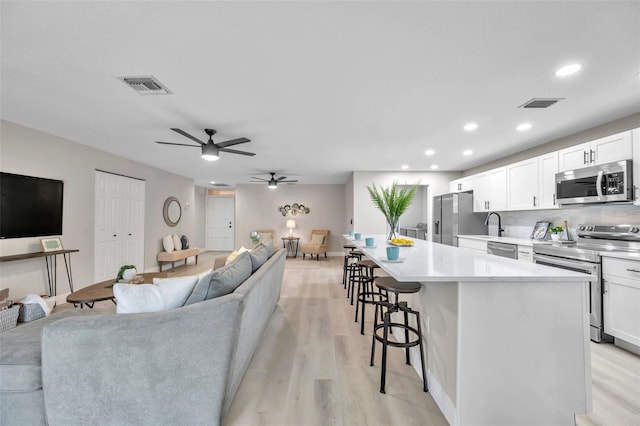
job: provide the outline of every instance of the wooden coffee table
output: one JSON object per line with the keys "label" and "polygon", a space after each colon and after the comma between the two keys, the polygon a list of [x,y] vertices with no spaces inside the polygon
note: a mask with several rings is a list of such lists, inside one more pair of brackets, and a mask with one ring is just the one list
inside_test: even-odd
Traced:
{"label": "wooden coffee table", "polygon": [[[81,289],[68,295],[66,299],[68,303],[73,303],[74,306],[80,305],[81,310],[85,304],[90,308],[93,308],[95,302],[107,300],[111,300],[115,304],[112,285],[116,282],[113,279],[94,284]],[[144,283],[151,283],[154,278],[166,278],[168,273],[144,273],[137,275],[142,275],[144,278]]]}

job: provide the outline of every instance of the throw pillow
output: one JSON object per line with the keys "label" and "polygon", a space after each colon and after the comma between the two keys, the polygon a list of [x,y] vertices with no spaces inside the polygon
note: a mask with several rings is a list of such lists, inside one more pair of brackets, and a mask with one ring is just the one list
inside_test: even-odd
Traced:
{"label": "throw pillow", "polygon": [[170,310],[184,305],[187,299],[191,293],[198,280],[197,276],[185,277],[161,279],[154,279],[154,284],[143,284],[137,285],[116,283],[113,288],[114,296],[117,301],[117,305],[116,312],[120,314],[154,312]]}
{"label": "throw pillow", "polygon": [[173,240],[171,235],[167,235],[167,236],[163,238],[162,242],[163,246],[165,252],[172,252],[174,249],[174,245]]}
{"label": "throw pillow", "polygon": [[178,251],[182,249],[182,243],[180,239],[177,235],[178,234],[174,234],[172,237],[174,246],[174,250]]}
{"label": "throw pillow", "polygon": [[213,269],[200,275],[197,283],[194,287],[193,290],[185,302],[184,306],[204,301],[206,298]]}
{"label": "throw pillow", "polygon": [[225,265],[227,265],[235,260],[239,254],[243,253],[244,252],[249,250],[243,246],[241,248],[237,250],[232,252],[227,258],[225,262]]}
{"label": "throw pillow", "polygon": [[189,247],[189,239],[184,235],[182,235],[181,240],[182,249],[188,249]]}
{"label": "throw pillow", "polygon": [[249,252],[244,252],[239,254],[235,261],[212,272],[207,293],[205,300],[207,300],[225,295],[231,293],[251,275],[252,271],[252,264]]}
{"label": "throw pillow", "polygon": [[267,249],[269,259],[274,253],[275,251],[274,241],[271,239],[270,239],[263,243],[263,244]]}
{"label": "throw pillow", "polygon": [[252,266],[252,272],[256,271],[263,264],[264,264],[269,257],[267,248],[264,244],[260,243],[249,252],[251,260]]}
{"label": "throw pillow", "polygon": [[324,244],[324,240],[325,236],[320,234],[313,234],[311,238],[311,243],[320,245]]}

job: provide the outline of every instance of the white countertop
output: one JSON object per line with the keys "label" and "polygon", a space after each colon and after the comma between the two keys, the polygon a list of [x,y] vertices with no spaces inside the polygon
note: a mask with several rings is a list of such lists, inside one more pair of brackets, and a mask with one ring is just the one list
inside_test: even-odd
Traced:
{"label": "white countertop", "polygon": [[[520,281],[524,282],[539,281],[589,281],[595,279],[594,276],[546,266],[501,257],[478,252],[474,250],[454,247],[417,239],[409,238],[414,241],[414,247],[400,247],[400,258],[405,260],[397,263],[386,262],[386,247],[391,245],[387,243],[384,235],[363,235],[363,240],[355,241],[347,235],[342,236],[354,244],[391,276],[400,281],[440,282],[447,281],[481,282],[494,281]],[[364,237],[375,237],[376,247],[370,248],[364,246]]]}
{"label": "white countertop", "polygon": [[458,235],[458,238],[462,238],[478,240],[485,241],[500,242],[509,244],[513,244],[531,247],[535,244],[541,243],[538,241],[527,238],[505,237],[492,236],[482,235]]}

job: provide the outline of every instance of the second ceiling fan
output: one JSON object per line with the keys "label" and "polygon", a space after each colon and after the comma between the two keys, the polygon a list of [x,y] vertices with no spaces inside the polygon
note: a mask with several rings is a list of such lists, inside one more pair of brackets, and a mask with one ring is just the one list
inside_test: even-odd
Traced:
{"label": "second ceiling fan", "polygon": [[279,182],[280,183],[295,183],[299,182],[296,180],[287,180],[287,176],[281,176],[277,178],[275,178],[275,172],[270,172],[268,173],[272,176],[271,177],[270,179],[266,179],[258,177],[252,177],[254,183],[257,182],[267,182],[270,189],[276,189]]}
{"label": "second ceiling fan", "polygon": [[202,152],[202,158],[208,161],[215,161],[219,159],[219,151],[250,156],[254,156],[255,153],[226,148],[228,147],[239,144],[251,142],[250,140],[244,137],[230,140],[218,143],[213,142],[212,137],[217,131],[214,129],[204,129],[205,133],[209,136],[209,140],[204,142],[184,131],[178,128],[170,128],[174,131],[198,143],[198,145],[173,143],[156,141],[156,143],[161,144],[201,148]]}

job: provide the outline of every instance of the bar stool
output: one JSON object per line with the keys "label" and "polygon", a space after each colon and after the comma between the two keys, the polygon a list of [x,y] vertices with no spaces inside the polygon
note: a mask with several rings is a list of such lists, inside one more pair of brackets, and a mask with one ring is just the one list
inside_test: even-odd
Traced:
{"label": "bar stool", "polygon": [[[406,364],[410,366],[410,348],[418,345],[420,349],[421,362],[423,382],[423,391],[428,392],[420,317],[418,311],[415,311],[408,307],[407,302],[399,302],[398,297],[399,293],[409,294],[419,292],[421,287],[419,283],[415,282],[400,282],[391,277],[380,277],[375,279],[375,284],[378,288],[394,294],[394,299],[393,303],[385,302],[378,302],[381,307],[386,307],[387,309],[383,316],[383,323],[379,324],[375,323],[373,332],[370,367],[374,365],[375,347],[376,340],[382,343],[382,363],[380,392],[385,394],[386,370],[386,364],[387,346],[404,348],[406,355]],[[391,341],[387,338],[391,327],[397,327],[404,330],[404,342]],[[401,323],[391,322],[391,314],[400,311],[404,313],[404,324]],[[416,315],[417,329],[408,325],[408,314]],[[383,336],[378,335],[378,330],[382,330]],[[409,339],[411,333],[412,337],[416,337],[412,340]]]}
{"label": "bar stool", "polygon": [[[348,277],[348,273],[349,261],[353,259],[361,260],[361,253],[359,258],[354,254],[350,254],[356,249],[356,245],[346,244],[342,247],[350,251],[344,256],[343,273],[342,283],[344,288],[346,289],[346,286]],[[362,252],[357,252],[360,253]]]}
{"label": "bar stool", "polygon": [[352,250],[346,255],[345,260],[346,264],[346,268],[343,273],[344,283],[343,287],[347,290],[347,298],[349,298],[351,289],[350,285],[352,276],[359,274],[360,271],[358,265],[357,267],[357,262],[361,261],[364,254],[359,250]]}
{"label": "bar stool", "polygon": [[[374,275],[374,270],[380,267],[373,261],[368,259],[359,261],[355,264],[360,268],[362,278],[358,282],[358,286],[356,294],[356,306],[354,322],[358,322],[358,312],[360,311],[361,315],[361,335],[364,335],[364,328],[365,308],[366,304],[375,304],[375,317],[374,324],[377,319],[379,306],[379,302],[388,302],[388,294],[382,293],[382,290],[375,292],[372,285],[376,277]],[[360,304],[362,306],[360,310]]]}

